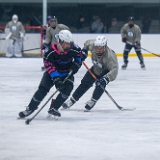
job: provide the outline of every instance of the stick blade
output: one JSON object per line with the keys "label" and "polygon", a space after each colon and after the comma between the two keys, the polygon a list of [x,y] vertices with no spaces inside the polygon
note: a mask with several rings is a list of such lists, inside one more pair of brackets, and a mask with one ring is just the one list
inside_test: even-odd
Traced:
{"label": "stick blade", "polygon": [[25,124],[29,125],[30,121],[30,119],[27,119],[25,122]]}
{"label": "stick blade", "polygon": [[128,108],[123,108],[122,106],[121,111],[133,111],[137,108],[136,107]]}

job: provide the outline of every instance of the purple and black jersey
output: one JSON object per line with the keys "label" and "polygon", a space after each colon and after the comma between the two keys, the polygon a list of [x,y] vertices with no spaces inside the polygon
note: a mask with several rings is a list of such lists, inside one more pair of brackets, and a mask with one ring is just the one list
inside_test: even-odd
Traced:
{"label": "purple and black jersey", "polygon": [[[50,47],[45,50],[44,57],[44,64],[46,68],[46,71],[49,73],[51,77],[54,77],[57,73],[58,71],[58,75],[57,76],[65,76],[69,72],[71,67],[74,61],[80,64],[81,66],[82,62],[82,51],[80,47],[76,45],[75,45],[67,52],[60,52],[57,48],[57,44],[52,44]],[[60,72],[60,75],[59,74]]]}

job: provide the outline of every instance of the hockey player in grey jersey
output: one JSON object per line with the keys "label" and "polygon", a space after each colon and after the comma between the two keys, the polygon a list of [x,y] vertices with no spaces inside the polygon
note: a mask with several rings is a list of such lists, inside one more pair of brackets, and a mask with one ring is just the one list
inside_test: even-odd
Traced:
{"label": "hockey player in grey jersey", "polygon": [[57,34],[62,30],[69,30],[69,29],[66,25],[62,24],[58,24],[57,18],[54,16],[50,19],[49,24],[51,25],[47,28],[46,33],[46,38],[44,43],[42,47],[42,49],[46,48],[46,46],[47,46],[56,42],[57,42],[56,35]]}
{"label": "hockey player in grey jersey", "polygon": [[103,36],[97,36],[96,40],[89,40],[85,42],[84,47],[86,49],[91,51],[92,52],[92,56],[91,57],[93,65],[91,68],[91,70],[97,78],[97,80],[95,80],[89,72],[88,70],[82,79],[81,82],[81,83],[72,95],[72,96],[67,102],[62,105],[64,109],[70,108],[76,101],[78,101],[81,96],[83,96],[86,91],[91,87],[92,87],[93,83],[95,83],[95,88],[93,92],[92,96],[90,100],[86,102],[85,108],[88,110],[90,110],[94,107],[96,103],[100,98],[104,92],[104,91],[101,87],[101,85],[105,88],[108,83],[115,80],[117,76],[118,72],[118,63],[116,55],[114,51],[107,46],[107,39]]}
{"label": "hockey player in grey jersey", "polygon": [[[143,58],[140,47],[141,34],[141,30],[139,26],[135,24],[134,23],[134,17],[129,17],[128,19],[128,23],[124,24],[123,28],[122,26],[120,33],[121,31],[122,42],[126,43],[125,46],[123,54],[124,62],[123,66],[122,64],[122,69],[126,69],[128,62],[128,55],[130,51],[132,48],[133,46],[139,59],[140,63],[142,69],[145,69],[145,66]],[[128,42],[130,43],[127,43]],[[134,45],[131,45],[132,44]]]}
{"label": "hockey player in grey jersey", "polygon": [[14,56],[19,58],[22,57],[22,52],[21,54],[23,40],[25,32],[24,28],[21,22],[19,20],[18,22],[18,17],[17,15],[13,15],[12,17],[12,21],[8,22],[5,28],[6,37],[7,41],[7,50],[6,57],[10,58]]}

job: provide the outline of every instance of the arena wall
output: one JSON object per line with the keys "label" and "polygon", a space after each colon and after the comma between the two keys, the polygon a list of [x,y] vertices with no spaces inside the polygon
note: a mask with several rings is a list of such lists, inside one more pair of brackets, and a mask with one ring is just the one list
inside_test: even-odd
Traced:
{"label": "arena wall", "polygon": [[[95,39],[97,35],[105,35],[107,39],[108,46],[116,52],[117,56],[121,56],[123,55],[124,43],[122,43],[120,34],[73,34],[75,43],[79,45],[81,47],[83,47],[84,42],[89,39]],[[160,48],[159,44],[160,40],[160,35],[158,34],[142,34],[141,44],[142,48],[152,52],[153,53],[160,54]],[[25,40],[23,49],[25,50],[29,49],[36,48],[40,47],[40,40],[41,36],[38,34],[28,34],[30,35],[25,35],[29,38]],[[0,55],[5,54],[6,50],[6,41],[4,40],[0,40]],[[36,55],[41,55],[40,50],[33,50],[29,52],[25,52],[28,53]],[[144,50],[142,50],[143,55],[146,56],[150,57],[155,55],[151,54]],[[130,56],[136,56],[134,49],[132,49],[129,55]],[[6,36],[2,34],[1,33],[0,38],[4,37]]]}

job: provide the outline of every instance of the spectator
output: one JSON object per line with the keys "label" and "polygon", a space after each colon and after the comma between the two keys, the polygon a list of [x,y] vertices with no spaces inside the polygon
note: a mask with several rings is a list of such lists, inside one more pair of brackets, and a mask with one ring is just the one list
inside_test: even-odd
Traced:
{"label": "spectator", "polygon": [[117,25],[117,20],[118,19],[114,18],[112,20],[112,27],[118,26]]}
{"label": "spectator", "polygon": [[111,33],[119,33],[120,29],[118,25],[118,22],[116,18],[113,18],[111,23],[111,27],[110,27],[108,32]]}
{"label": "spectator", "polygon": [[27,24],[30,26],[39,26],[40,25],[41,26],[42,25],[41,20],[41,16],[36,17],[38,16],[36,16],[34,11],[32,11],[28,17]]}
{"label": "spectator", "polygon": [[151,24],[151,19],[149,17],[145,17],[142,21],[142,26],[143,24],[142,29],[142,33],[149,33],[149,29]]}
{"label": "spectator", "polygon": [[85,17],[81,16],[80,16],[76,25],[77,30],[79,30],[86,26],[85,21]]}
{"label": "spectator", "polygon": [[12,16],[12,21],[9,21],[6,26],[5,30],[7,43],[7,50],[6,57],[10,58],[14,56],[18,58],[22,57],[22,51],[21,53],[22,47],[22,45],[25,32],[24,28],[21,22],[19,20],[18,22],[18,17],[16,14]]}
{"label": "spectator", "polygon": [[109,29],[111,25],[111,21],[109,17],[107,16],[104,21],[104,32],[107,33],[108,33]]}
{"label": "spectator", "polygon": [[104,25],[102,21],[101,23],[101,18],[97,16],[95,16],[94,19],[94,21],[91,26],[91,32],[94,33],[102,33],[104,28]]}

